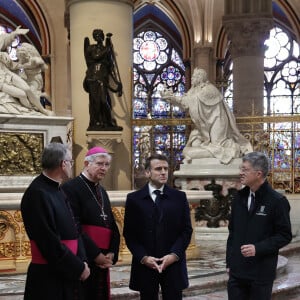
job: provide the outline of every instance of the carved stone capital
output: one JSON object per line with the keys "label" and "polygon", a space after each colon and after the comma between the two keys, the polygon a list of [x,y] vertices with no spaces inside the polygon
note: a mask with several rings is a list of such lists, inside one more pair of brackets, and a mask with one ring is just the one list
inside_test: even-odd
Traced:
{"label": "carved stone capital", "polygon": [[[92,0],[65,0],[66,8],[70,7],[72,4],[80,2],[84,3],[85,2],[89,2]],[[110,0],[112,3],[112,1],[117,2],[128,4],[132,6],[132,8],[134,4],[134,0]],[[96,2],[108,2],[105,0],[93,0]]]}
{"label": "carved stone capital", "polygon": [[95,146],[99,146],[104,148],[110,153],[114,153],[116,145],[121,143],[122,141],[122,131],[89,131],[86,133],[87,139],[88,148],[91,148]]}
{"label": "carved stone capital", "polygon": [[228,17],[224,16],[223,19],[223,24],[226,29],[227,35],[230,42],[229,49],[231,54],[233,58],[243,56],[259,56],[263,57],[265,52],[265,48],[264,43],[269,36],[270,29],[273,27],[273,19],[270,17],[250,17],[248,16],[244,17],[240,16],[236,18],[232,17]]}
{"label": "carved stone capital", "polygon": [[196,44],[194,48],[194,51],[195,55],[205,56],[206,57],[210,55],[212,53],[213,49],[212,47],[204,46],[197,44]]}

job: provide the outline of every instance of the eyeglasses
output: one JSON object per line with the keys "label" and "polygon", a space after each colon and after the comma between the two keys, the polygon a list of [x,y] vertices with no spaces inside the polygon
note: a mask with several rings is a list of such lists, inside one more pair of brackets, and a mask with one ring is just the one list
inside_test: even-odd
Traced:
{"label": "eyeglasses", "polygon": [[74,165],[74,160],[65,160],[63,161],[69,162],[71,167]]}
{"label": "eyeglasses", "polygon": [[241,167],[239,168],[241,173],[248,173],[260,171],[255,169],[249,168]]}
{"label": "eyeglasses", "polygon": [[106,162],[95,162],[95,163],[98,167],[102,167],[109,168],[110,167],[110,163]]}

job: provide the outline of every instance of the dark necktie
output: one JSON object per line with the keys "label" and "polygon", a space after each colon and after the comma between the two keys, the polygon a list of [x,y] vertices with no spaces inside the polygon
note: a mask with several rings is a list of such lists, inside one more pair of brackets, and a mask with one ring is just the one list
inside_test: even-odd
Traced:
{"label": "dark necktie", "polygon": [[159,223],[161,221],[163,216],[163,212],[161,204],[162,200],[162,195],[160,190],[155,190],[154,193],[156,194],[155,203],[157,209],[158,215],[158,219]]}
{"label": "dark necktie", "polygon": [[255,194],[253,193],[251,193],[251,200],[249,210],[249,214],[252,214],[254,210],[255,206]]}
{"label": "dark necktie", "polygon": [[156,218],[155,233],[155,242],[154,240],[155,248],[155,255],[156,257],[160,257],[164,255],[164,238],[165,240],[164,231],[164,226],[162,226],[163,212],[162,206],[161,206],[163,198],[163,196],[160,190],[155,190],[154,193],[156,194],[155,203]]}

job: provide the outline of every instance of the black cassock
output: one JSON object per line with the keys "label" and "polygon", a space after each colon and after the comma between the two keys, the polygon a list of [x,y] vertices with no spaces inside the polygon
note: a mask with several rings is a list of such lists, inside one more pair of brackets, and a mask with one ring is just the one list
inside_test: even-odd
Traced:
{"label": "black cassock", "polygon": [[36,178],[33,181],[24,193],[21,203],[21,211],[24,224],[27,234],[31,242],[32,260],[28,268],[24,297],[25,300],[72,300],[83,299],[82,294],[82,285],[79,279],[84,269],[85,252],[82,241],[79,237],[73,214],[64,194],[59,188],[59,183],[41,174]]}
{"label": "black cassock", "polygon": [[[110,299],[109,282],[109,270],[99,268],[94,264],[94,260],[99,253],[105,254],[110,252],[114,254],[114,263],[116,263],[118,259],[119,246],[120,242],[120,234],[112,212],[111,205],[107,193],[103,187],[88,180],[84,175],[80,174],[80,175],[64,184],[62,187],[66,194],[72,206],[75,216],[76,221],[82,233],[86,251],[89,259],[89,263],[91,270],[91,275],[84,283],[85,294],[87,299],[92,300],[103,300]],[[98,245],[85,230],[86,227],[94,228],[104,230],[109,229],[111,234],[108,245],[104,247]],[[102,231],[96,231],[99,240],[105,239]]]}

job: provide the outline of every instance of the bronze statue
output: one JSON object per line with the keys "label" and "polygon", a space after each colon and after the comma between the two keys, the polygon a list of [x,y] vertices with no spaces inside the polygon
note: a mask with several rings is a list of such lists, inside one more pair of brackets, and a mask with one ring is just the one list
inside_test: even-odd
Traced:
{"label": "bronze statue", "polygon": [[122,86],[111,40],[112,33],[106,33],[105,45],[103,45],[104,39],[104,34],[102,29],[95,29],[93,32],[93,38],[97,43],[91,45],[88,36],[84,40],[84,53],[87,66],[87,70],[83,84],[84,89],[89,95],[89,110],[90,118],[88,131],[93,131],[122,130],[122,127],[117,126],[116,120],[112,117],[112,112],[110,92],[117,93],[119,98],[122,94]]}

